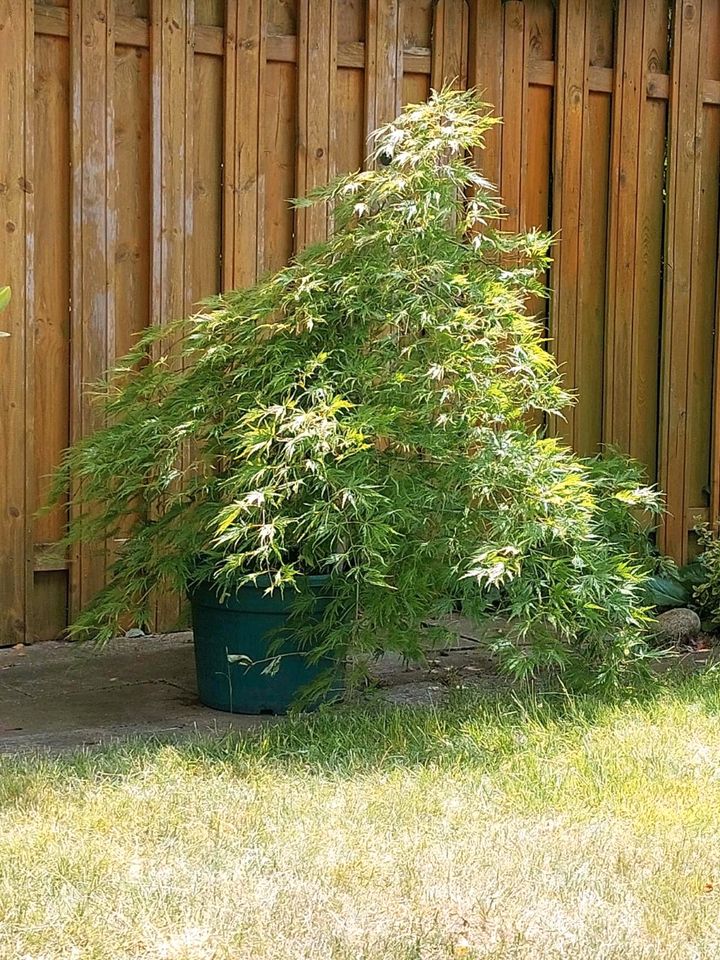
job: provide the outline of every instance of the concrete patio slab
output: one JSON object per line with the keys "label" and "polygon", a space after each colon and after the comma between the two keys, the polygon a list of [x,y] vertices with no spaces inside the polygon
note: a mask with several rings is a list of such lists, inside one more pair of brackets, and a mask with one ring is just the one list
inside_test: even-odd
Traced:
{"label": "concrete patio slab", "polygon": [[[52,642],[0,650],[0,756],[39,750],[59,751],[107,743],[134,736],[185,737],[200,733],[246,732],[281,720],[276,717],[233,715],[206,708],[199,701],[196,690],[194,656],[191,633],[117,639],[103,649],[80,643]],[[372,688],[356,695],[375,701],[422,708],[441,704],[455,688],[472,686],[490,694],[508,686],[508,679],[500,677],[482,645],[482,632],[467,620],[457,619],[448,624],[456,637],[446,649],[428,650],[426,662],[409,664],[397,655],[386,655],[370,665]],[[676,654],[657,665],[659,670],[697,670],[716,658],[714,651]]]}
{"label": "concrete patio slab", "polygon": [[252,729],[272,718],[229,715],[202,706],[197,696],[191,634],[175,634],[166,636],[116,640],[103,650],[79,643],[45,642],[30,646],[0,650],[0,753],[12,753],[40,748],[55,749],[104,743],[134,735],[170,735]]}
{"label": "concrete patio slab", "polygon": [[[102,650],[83,643],[45,642],[30,646],[0,649],[0,755],[44,749],[54,751],[101,744],[137,735],[172,737],[212,732],[247,731],[278,720],[274,718],[231,715],[204,707],[198,700],[191,633],[116,639]],[[378,699],[427,706],[422,685],[438,684],[445,690],[462,683],[497,684],[497,679],[488,660],[480,653],[471,624],[458,620],[454,628],[458,638],[452,649],[430,652],[426,664],[406,664],[400,657],[388,655],[370,666],[374,684],[380,688]],[[389,688],[404,688],[401,698],[385,695]],[[418,696],[412,696],[412,685],[417,686]]]}

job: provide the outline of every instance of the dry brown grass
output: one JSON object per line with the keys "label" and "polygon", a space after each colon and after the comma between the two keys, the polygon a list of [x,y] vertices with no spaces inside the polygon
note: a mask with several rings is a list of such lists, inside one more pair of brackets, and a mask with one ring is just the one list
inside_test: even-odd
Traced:
{"label": "dry brown grass", "polygon": [[6,762],[0,775],[0,957],[27,960],[286,960],[337,958],[345,960],[438,960],[455,956],[525,960],[701,960],[720,957],[720,698],[713,675],[671,686],[635,702],[519,703],[508,698],[489,704],[467,694],[442,711],[348,710],[281,725],[256,739],[205,741],[182,745],[136,744],[70,758]]}

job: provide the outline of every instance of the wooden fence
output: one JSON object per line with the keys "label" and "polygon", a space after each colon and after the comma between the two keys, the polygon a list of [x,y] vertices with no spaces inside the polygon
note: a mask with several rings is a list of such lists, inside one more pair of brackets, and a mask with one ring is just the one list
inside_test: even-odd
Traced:
{"label": "wooden fence", "polygon": [[[13,304],[0,322],[13,336],[0,342],[0,644],[54,636],[104,579],[106,545],[65,558],[55,548],[66,518],[62,511],[33,520],[53,466],[67,443],[92,428],[93,416],[81,386],[101,373],[147,323],[172,318],[212,291],[243,284],[284,263],[297,246],[323,234],[327,225],[321,212],[292,212],[286,200],[333,175],[362,165],[368,131],[449,78],[478,86],[506,120],[479,161],[506,198],[512,228],[537,224],[558,232],[548,329],[570,384],[582,397],[567,421],[550,425],[584,454],[611,442],[641,458],[667,492],[670,513],[662,531],[663,544],[681,560],[687,555],[694,518],[719,515],[720,367],[715,329],[718,319],[718,187],[720,180],[720,0],[259,0],[0,0],[0,225],[0,282],[13,285]],[[178,607],[169,602],[162,621],[170,625]]]}

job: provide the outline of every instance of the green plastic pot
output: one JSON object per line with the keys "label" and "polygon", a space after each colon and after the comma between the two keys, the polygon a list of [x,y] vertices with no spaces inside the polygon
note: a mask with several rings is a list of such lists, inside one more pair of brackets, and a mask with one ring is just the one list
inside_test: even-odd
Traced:
{"label": "green plastic pot", "polygon": [[[265,593],[269,582],[266,578],[259,578],[257,584],[243,586],[233,595],[221,600],[210,584],[199,584],[190,591],[190,596],[199,699],[203,704],[220,711],[245,714],[285,714],[305,687],[329,671],[334,671],[336,678],[326,693],[306,704],[305,709],[315,709],[320,703],[338,699],[343,689],[343,670],[339,661],[324,657],[310,662],[301,647],[288,637],[278,649],[268,652],[277,630],[287,626],[294,597],[293,591]],[[307,585],[316,598],[308,616],[318,620],[330,599],[327,576],[308,576]],[[269,659],[279,656],[277,671],[265,673]]]}

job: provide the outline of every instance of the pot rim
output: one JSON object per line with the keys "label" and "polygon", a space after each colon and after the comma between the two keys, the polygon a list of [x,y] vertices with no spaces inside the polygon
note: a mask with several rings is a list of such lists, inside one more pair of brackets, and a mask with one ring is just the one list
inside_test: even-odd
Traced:
{"label": "pot rim", "polygon": [[[228,597],[238,593],[243,590],[260,590],[265,591],[270,584],[270,575],[266,573],[260,573],[253,582],[246,582],[234,589],[228,588]],[[188,583],[187,592],[190,596],[204,590],[209,590],[217,595],[218,582],[211,579],[205,578]],[[331,574],[306,574],[296,579],[299,584],[306,583],[311,587],[325,585],[330,579]],[[273,593],[277,592],[282,593],[287,589],[293,592],[294,588],[290,583],[274,588]]]}

